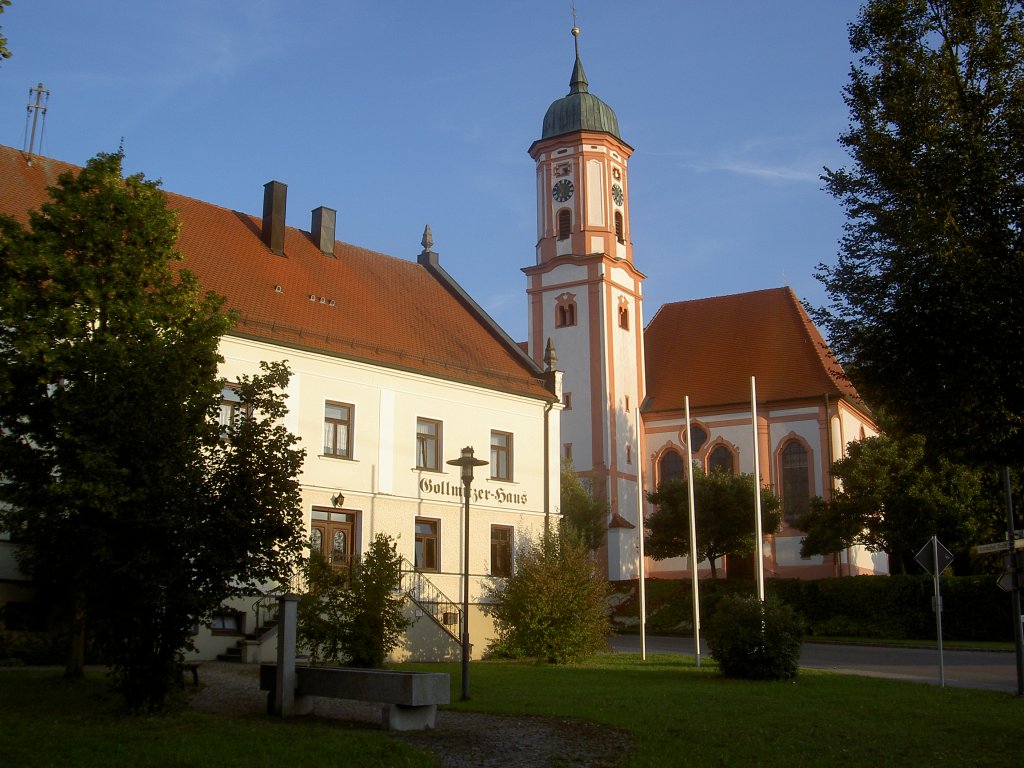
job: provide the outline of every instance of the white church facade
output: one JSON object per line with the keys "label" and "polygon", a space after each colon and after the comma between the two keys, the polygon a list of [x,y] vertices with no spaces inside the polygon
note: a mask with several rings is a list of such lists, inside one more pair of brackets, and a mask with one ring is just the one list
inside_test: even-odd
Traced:
{"label": "white church facade", "polygon": [[[535,263],[523,270],[527,278],[530,354],[539,361],[550,342],[563,372],[562,455],[607,498],[610,510],[608,538],[601,554],[610,580],[637,578],[640,569],[639,518],[651,513],[644,492],[654,490],[662,480],[681,476],[688,455],[707,472],[715,466],[755,475],[781,497],[785,518],[780,531],[765,531],[764,571],[768,576],[808,578],[888,572],[884,558],[855,547],[828,557],[800,558],[801,533],[791,525],[813,496],[828,499],[833,487],[828,470],[850,441],[877,434],[877,426],[792,291],[786,288],[669,304],[657,310],[649,324],[644,327],[643,276],[636,263],[631,240],[628,162],[633,150],[622,138],[614,110],[590,92],[579,53],[577,27],[573,29],[577,49],[567,95],[552,102],[544,118],[541,136],[529,149],[537,171],[537,243]],[[686,577],[693,571],[684,558],[644,563],[650,577]],[[745,557],[718,566],[732,577],[753,577],[753,563]],[[754,466],[754,433],[750,378],[761,382],[757,397],[757,462]],[[689,398],[694,422],[687,438],[683,399]]]}

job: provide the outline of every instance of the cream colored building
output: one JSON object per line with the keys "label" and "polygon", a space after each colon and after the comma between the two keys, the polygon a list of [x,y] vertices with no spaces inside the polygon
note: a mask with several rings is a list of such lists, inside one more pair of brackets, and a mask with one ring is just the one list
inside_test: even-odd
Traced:
{"label": "cream colored building", "polygon": [[[457,653],[463,579],[463,554],[469,546],[470,634],[475,657],[485,649],[492,629],[478,607],[488,581],[512,574],[515,548],[528,537],[537,537],[557,510],[560,432],[560,374],[531,360],[444,271],[425,231],[420,254],[413,259],[394,258],[337,241],[334,210],[318,208],[312,212],[309,232],[285,225],[286,186],[273,181],[264,186],[262,218],[167,192],[168,205],[178,213],[183,267],[195,273],[204,288],[223,294],[240,319],[221,344],[225,388],[222,413],[231,415],[232,381],[258,372],[260,361],[286,361],[291,368],[286,425],[307,452],[300,476],[303,510],[312,544],[339,567],[359,557],[378,533],[391,535],[408,564],[403,583],[414,624],[397,656],[442,659]],[[45,199],[45,189],[69,165],[0,147],[0,210],[22,220]],[[199,658],[209,658],[232,647],[249,659],[271,656],[274,643],[241,636],[261,633],[268,603],[254,598],[232,601],[197,638]],[[460,469],[446,463],[468,446],[488,465],[475,470],[467,538]],[[0,544],[0,567],[10,559],[11,544]]]}

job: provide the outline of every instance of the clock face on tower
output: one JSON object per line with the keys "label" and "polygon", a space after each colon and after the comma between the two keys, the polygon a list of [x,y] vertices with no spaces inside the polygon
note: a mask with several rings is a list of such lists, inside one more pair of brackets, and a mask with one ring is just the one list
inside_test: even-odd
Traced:
{"label": "clock face on tower", "polygon": [[616,205],[621,206],[624,200],[624,195],[622,187],[618,184],[612,184],[612,193],[613,199]]}
{"label": "clock face on tower", "polygon": [[568,179],[562,179],[555,183],[552,189],[552,195],[555,201],[560,202],[564,202],[568,200],[572,197],[574,190],[574,184]]}

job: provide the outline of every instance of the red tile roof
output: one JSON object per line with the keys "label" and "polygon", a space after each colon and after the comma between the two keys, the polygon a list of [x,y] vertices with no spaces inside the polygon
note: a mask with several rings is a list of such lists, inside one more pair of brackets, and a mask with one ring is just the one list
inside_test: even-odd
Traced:
{"label": "red tile roof", "polygon": [[[182,226],[178,246],[184,257],[184,266],[198,276],[203,287],[226,296],[228,305],[238,311],[241,319],[231,334],[528,396],[550,399],[540,371],[513,342],[471,303],[459,298],[457,289],[424,265],[337,242],[334,258],[323,254],[309,233],[292,227],[286,228],[284,256],[275,255],[261,239],[261,218],[172,193],[165,193]],[[51,159],[34,157],[30,166],[23,152],[0,145],[0,211],[25,223],[28,211],[47,201],[46,186],[55,184],[58,174],[77,167]],[[254,190],[254,198],[262,198],[262,190]]]}
{"label": "red tile roof", "polygon": [[827,396],[848,398],[859,404],[859,397],[791,289],[787,287],[662,305],[645,330],[646,381],[649,411],[680,410],[687,395],[692,408],[731,406],[750,403],[750,377],[755,375],[758,401],[774,403]]}

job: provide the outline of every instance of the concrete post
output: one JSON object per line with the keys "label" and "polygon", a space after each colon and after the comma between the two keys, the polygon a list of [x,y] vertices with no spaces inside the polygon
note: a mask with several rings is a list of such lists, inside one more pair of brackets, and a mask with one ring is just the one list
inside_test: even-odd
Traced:
{"label": "concrete post", "polygon": [[276,681],[274,708],[275,713],[285,717],[295,714],[296,673],[295,668],[296,644],[297,606],[300,596],[288,593],[279,597],[278,626],[278,637]]}

